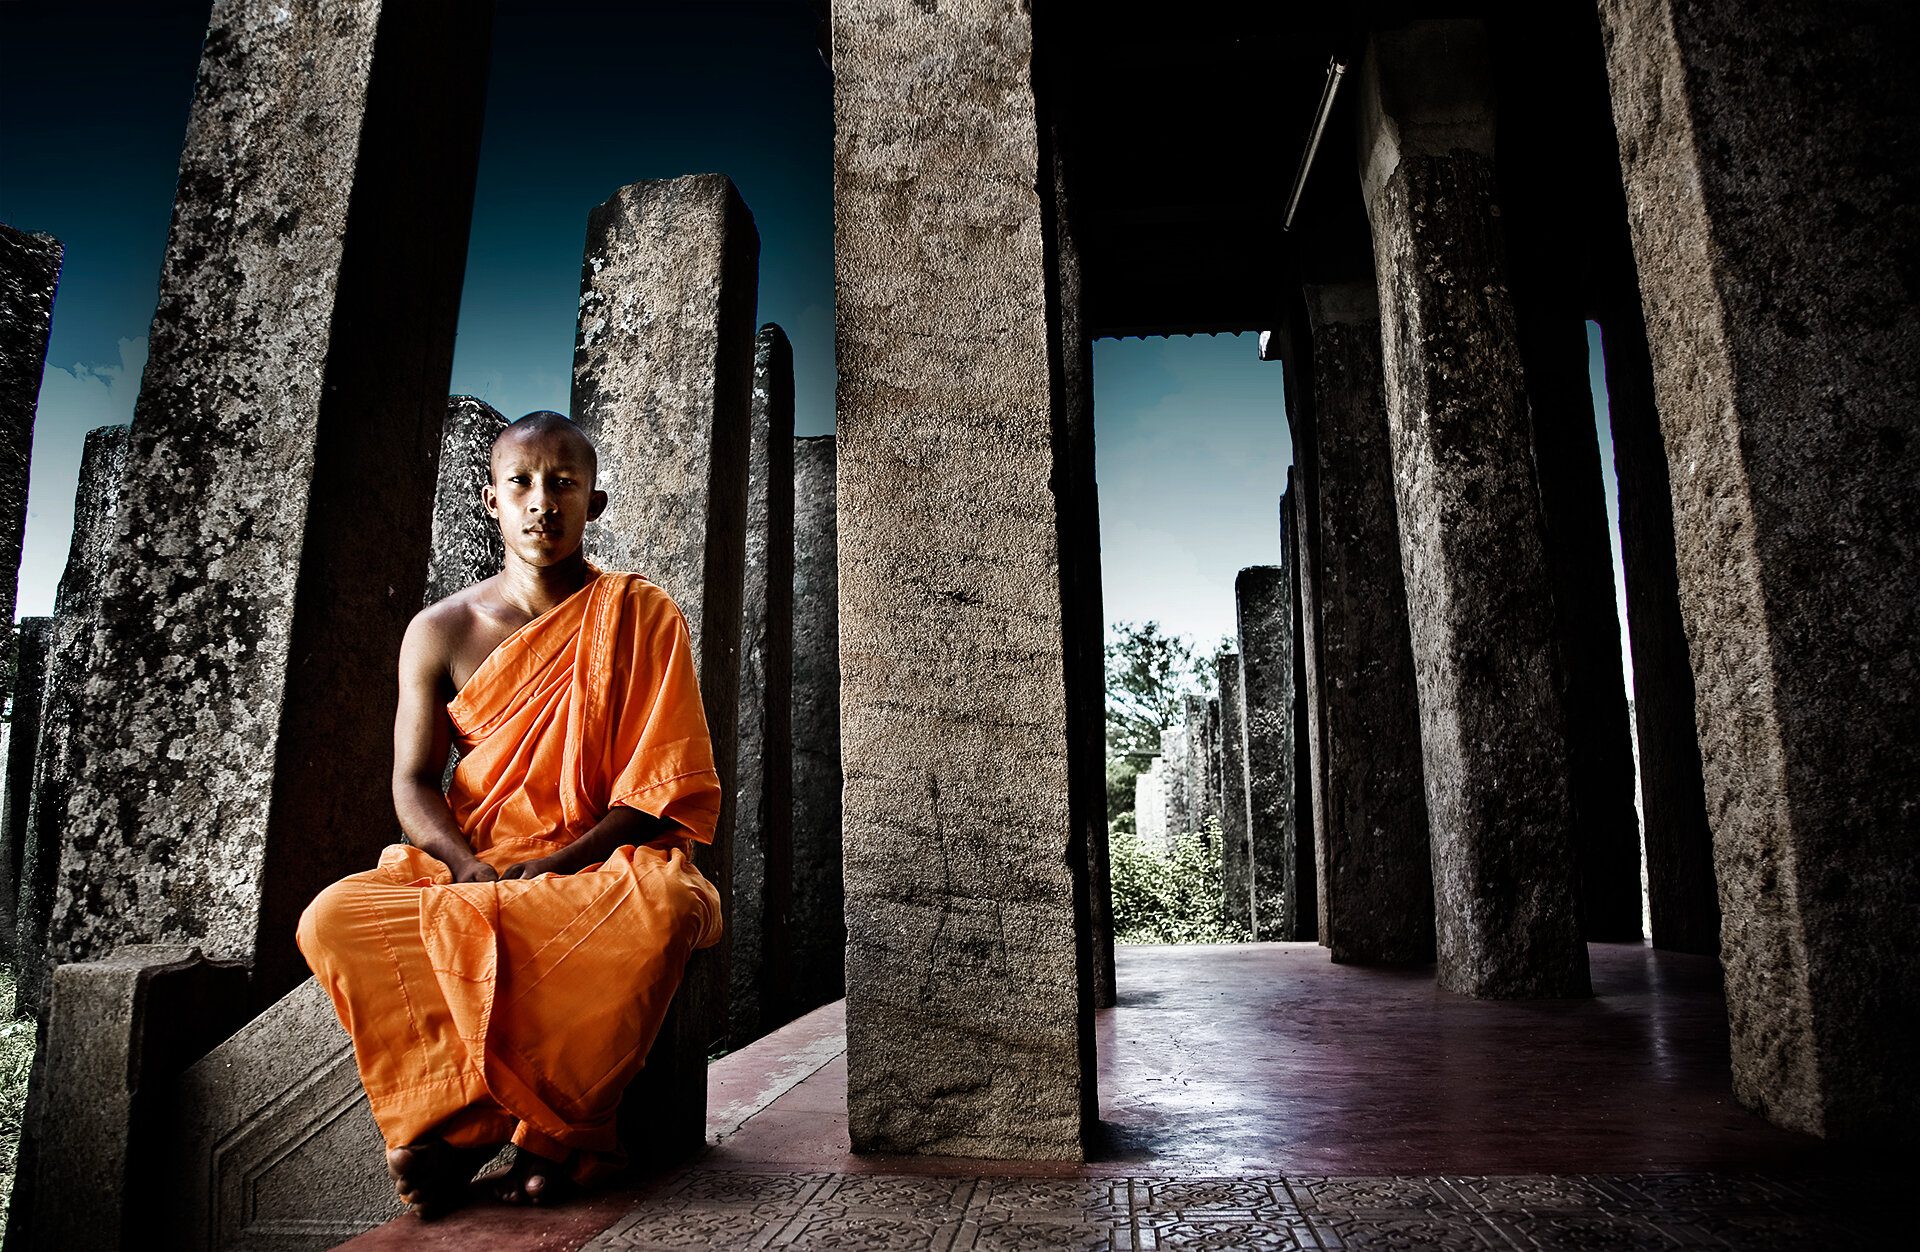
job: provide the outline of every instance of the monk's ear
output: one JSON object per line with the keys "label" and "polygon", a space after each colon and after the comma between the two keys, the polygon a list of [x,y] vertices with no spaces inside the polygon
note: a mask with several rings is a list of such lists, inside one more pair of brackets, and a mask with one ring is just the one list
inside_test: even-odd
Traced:
{"label": "monk's ear", "polygon": [[488,516],[496,519],[499,517],[497,492],[493,484],[489,482],[482,487],[483,505]]}
{"label": "monk's ear", "polygon": [[607,493],[602,490],[596,490],[591,493],[588,515],[588,520],[597,520],[603,513],[608,503],[609,498]]}

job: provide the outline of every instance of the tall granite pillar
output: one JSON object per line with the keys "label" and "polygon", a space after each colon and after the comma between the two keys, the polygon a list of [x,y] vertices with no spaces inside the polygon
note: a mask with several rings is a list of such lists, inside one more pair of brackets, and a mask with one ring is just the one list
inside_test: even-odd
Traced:
{"label": "tall granite pillar", "polygon": [[795,487],[792,349],[781,327],[770,323],[760,328],[755,345],[740,662],[733,910],[728,932],[732,946],[728,1032],[737,1047],[790,1020],[790,928],[794,874],[792,700]]}
{"label": "tall granite pillar", "polygon": [[1389,429],[1422,731],[1423,761],[1432,843],[1440,983],[1449,990],[1495,998],[1560,997],[1591,992],[1576,896],[1577,878],[1567,776],[1566,725],[1553,599],[1512,306],[1506,292],[1491,155],[1493,131],[1484,30],[1475,21],[1422,22],[1376,34],[1363,64],[1358,95],[1361,170],[1378,271]]}
{"label": "tall granite pillar", "polygon": [[1299,839],[1309,846],[1314,867],[1316,939],[1331,949],[1333,928],[1329,892],[1329,846],[1326,835],[1326,804],[1323,783],[1321,738],[1324,703],[1318,696],[1319,667],[1316,658],[1315,599],[1310,572],[1312,568],[1306,520],[1310,502],[1297,466],[1289,467],[1287,488],[1281,501],[1283,566],[1287,568],[1294,657],[1296,811],[1301,814]]}
{"label": "tall granite pillar", "polygon": [[[604,568],[641,573],[670,594],[686,617],[696,654],[699,682],[723,793],[714,842],[696,849],[696,864],[718,889],[727,915],[732,913],[732,848],[738,769],[736,750],[759,241],[750,213],[728,178],[710,174],[631,184],[589,213],[571,406],[574,418],[596,442],[608,508],[587,534],[588,554]],[[627,1139],[666,1160],[697,1149],[704,1140],[706,1057],[727,1032],[728,944],[694,953],[673,1007],[622,1109]]]}
{"label": "tall granite pillar", "polygon": [[426,574],[436,461],[467,245],[490,36],[491,6],[470,1],[314,7],[246,0],[217,0],[205,42],[117,517],[66,745],[42,765],[64,779],[65,805],[41,815],[64,830],[50,941],[55,961],[87,959],[128,943],[192,943],[218,958],[250,960],[256,1008],[308,976],[292,938],[299,913],[326,883],[371,865],[397,831],[389,787],[396,657]]}
{"label": "tall granite pillar", "polygon": [[1075,473],[1063,368],[1049,322],[1061,295],[1043,221],[1052,175],[1034,82],[1033,19],[1019,5],[907,6],[884,0],[845,0],[833,6],[843,744],[846,760],[849,1130],[855,1150],[1079,1160],[1096,1112],[1083,827],[1075,824],[1076,780],[1095,770],[1076,719],[1094,696],[1074,658],[1083,606],[1061,571],[1076,549],[1055,488]]}
{"label": "tall granite pillar", "polygon": [[1654,391],[1653,365],[1636,282],[1602,310],[1603,345],[1617,481],[1629,634],[1635,674],[1634,728],[1637,736],[1651,937],[1656,948],[1709,955],[1720,954],[1720,911],[1696,717],[1695,684],[1680,603],[1671,482]]}
{"label": "tall granite pillar", "polygon": [[0,611],[0,622],[12,623],[16,599],[18,572],[25,523],[34,422],[63,256],[62,244],[45,234],[29,235],[0,223]]}
{"label": "tall granite pillar", "polygon": [[1911,1038],[1920,1007],[1920,848],[1912,828],[1920,797],[1920,566],[1913,549],[1920,527],[1920,326],[1911,276],[1920,212],[1912,155],[1920,141],[1920,99],[1912,66],[1920,40],[1908,5],[1708,4],[1682,0],[1606,0],[1601,6],[1621,162],[1671,487],[1681,611],[1690,647],[1708,818],[1713,831],[1736,1095],[1778,1124],[1835,1138],[1909,1132],[1920,1112],[1920,1055]]}
{"label": "tall granite pillar", "polygon": [[1163,848],[1170,846],[1171,840],[1168,826],[1166,790],[1162,756],[1156,755],[1151,758],[1150,765],[1135,776],[1135,833],[1148,847]]}
{"label": "tall granite pillar", "polygon": [[57,590],[51,638],[47,641],[44,697],[39,711],[37,743],[31,761],[30,801],[14,851],[18,858],[15,931],[17,1003],[22,1012],[44,1010],[49,968],[45,959],[62,827],[71,775],[65,772],[74,758],[70,748],[81,712],[81,689],[87,677],[86,652],[107,571],[127,459],[129,427],[116,425],[94,429],[85,438],[74,505],[74,524],[68,556]]}
{"label": "tall granite pillar", "polygon": [[1249,816],[1253,934],[1256,941],[1313,939],[1317,927],[1311,838],[1303,838],[1296,802],[1293,617],[1287,569],[1277,566],[1258,566],[1240,570],[1235,581],[1238,637],[1241,653],[1245,786]]}
{"label": "tall granite pillar", "polygon": [[13,964],[25,845],[29,820],[35,756],[39,742],[48,655],[54,621],[48,617],[23,618],[12,627],[11,688],[4,756],[0,758],[0,768],[4,769],[4,790],[0,792],[0,957]]}
{"label": "tall granite pillar", "polygon": [[1212,759],[1216,751],[1209,697],[1189,693],[1185,698],[1185,740],[1187,747],[1185,766],[1185,807],[1190,830],[1205,835],[1210,820],[1217,816],[1212,789]]}
{"label": "tall granite pillar", "polygon": [[1188,781],[1191,747],[1183,703],[1183,716],[1179,722],[1161,730],[1159,758],[1163,795],[1162,811],[1167,851],[1171,852],[1177,840],[1194,829],[1189,799]]}
{"label": "tall granite pillar", "polygon": [[1242,672],[1242,656],[1238,653],[1221,653],[1216,659],[1220,717],[1220,771],[1223,889],[1229,922],[1252,929],[1254,922],[1253,883]]}
{"label": "tall granite pillar", "polygon": [[798,1013],[844,996],[846,932],[842,878],[842,761],[841,754],[836,440],[831,435],[794,440],[793,648],[791,710],[793,753],[793,894],[791,927],[793,1008]]}
{"label": "tall granite pillar", "polygon": [[491,482],[491,446],[510,420],[487,403],[471,396],[448,397],[439,457],[425,603],[432,604],[501,571],[504,561],[504,548],[498,522],[486,512],[482,490]]}
{"label": "tall granite pillar", "polygon": [[1312,330],[1319,520],[1318,654],[1322,673],[1322,756],[1326,892],[1333,960],[1421,965],[1434,958],[1434,886],[1422,765],[1419,710],[1408,621],[1381,362],[1380,322],[1375,288],[1357,285],[1307,287],[1305,294]]}

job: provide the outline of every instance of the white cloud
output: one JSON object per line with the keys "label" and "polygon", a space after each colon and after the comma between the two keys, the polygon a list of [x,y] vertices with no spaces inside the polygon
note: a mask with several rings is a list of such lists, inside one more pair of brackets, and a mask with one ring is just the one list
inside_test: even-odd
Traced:
{"label": "white cloud", "polygon": [[130,422],[147,354],[147,339],[119,339],[119,361],[110,365],[77,363],[69,369],[51,365],[44,369],[36,414],[29,487],[28,510],[15,616],[50,616],[59,579],[65,565],[73,526],[73,505],[85,435],[94,428]]}

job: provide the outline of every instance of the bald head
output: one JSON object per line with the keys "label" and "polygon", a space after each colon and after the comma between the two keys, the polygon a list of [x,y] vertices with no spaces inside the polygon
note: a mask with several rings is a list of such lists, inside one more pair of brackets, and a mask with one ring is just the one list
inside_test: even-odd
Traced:
{"label": "bald head", "polygon": [[530,441],[552,438],[565,440],[577,447],[589,472],[590,480],[597,477],[597,452],[592,442],[578,426],[564,415],[550,410],[531,412],[507,425],[494,440],[490,455],[490,480],[498,485],[503,449]]}

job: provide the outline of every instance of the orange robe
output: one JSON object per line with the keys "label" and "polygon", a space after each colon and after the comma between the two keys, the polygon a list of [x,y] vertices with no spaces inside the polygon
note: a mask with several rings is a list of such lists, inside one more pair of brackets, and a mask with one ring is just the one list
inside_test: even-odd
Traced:
{"label": "orange robe", "polygon": [[[572,875],[455,885],[445,864],[408,844],[387,847],[377,867],[327,887],[302,915],[297,942],[348,1030],[376,1122],[390,1148],[436,1135],[460,1147],[512,1141],[553,1160],[574,1158],[577,1177],[617,1159],[615,1115],[624,1087],[643,1064],[692,949],[717,943],[721,935],[720,896],[692,864],[688,836],[613,851],[605,862]],[[606,573],[498,646],[447,707],[461,755],[447,797],[456,822],[482,860],[499,869],[547,854],[588,832],[616,804],[677,821],[694,841],[711,842],[721,799],[686,623],[666,594],[637,575]]]}

